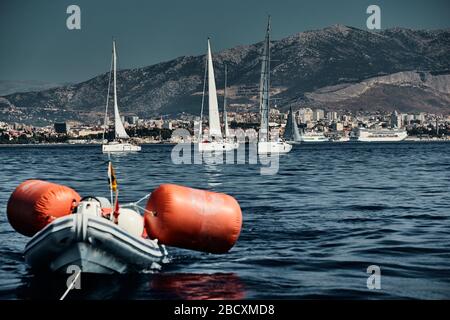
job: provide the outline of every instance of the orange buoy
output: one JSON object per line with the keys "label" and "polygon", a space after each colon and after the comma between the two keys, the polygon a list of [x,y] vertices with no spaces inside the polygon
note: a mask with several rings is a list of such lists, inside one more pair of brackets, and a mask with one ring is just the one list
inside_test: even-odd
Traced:
{"label": "orange buoy", "polygon": [[56,184],[39,180],[27,180],[18,186],[12,194],[8,202],[7,209],[7,216],[10,223],[15,230],[20,233],[27,236],[32,236],[43,228],[57,218],[70,214],[80,200],[79,194],[71,188]]}
{"label": "orange buoy", "polygon": [[169,184],[162,184],[152,194],[146,205],[145,227],[150,238],[158,239],[160,243],[177,247],[213,253],[226,253],[235,244],[239,236],[242,224],[242,215],[240,207],[237,201],[229,195]]}

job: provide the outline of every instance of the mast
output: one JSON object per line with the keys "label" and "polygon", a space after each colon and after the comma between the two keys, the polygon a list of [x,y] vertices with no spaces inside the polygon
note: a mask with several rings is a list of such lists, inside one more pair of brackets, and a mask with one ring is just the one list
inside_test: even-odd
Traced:
{"label": "mast", "polygon": [[226,108],[227,104],[227,66],[225,63],[225,75],[224,94],[224,101],[223,112],[224,130],[225,138],[228,138],[229,136],[229,132],[227,114]]}
{"label": "mast", "polygon": [[118,107],[117,94],[117,60],[116,49],[115,40],[113,40],[113,83],[114,105],[115,127],[115,135],[116,139],[128,139],[129,137],[125,130],[124,126],[121,120],[119,111]]}
{"label": "mast", "polygon": [[211,137],[222,138],[222,134],[220,124],[219,112],[218,107],[217,94],[215,80],[213,64],[210,44],[210,40],[208,37],[208,86],[209,108],[209,136]]}
{"label": "mast", "polygon": [[106,103],[105,113],[104,122],[104,128],[102,136],[102,143],[104,142],[105,138],[106,130],[107,130],[109,125],[108,122],[108,110],[109,104],[110,90],[112,73],[113,63],[113,58],[112,56],[110,66],[108,84],[107,94]]}
{"label": "mast", "polygon": [[298,142],[302,139],[301,138],[297,123],[296,116],[295,118],[295,113],[292,112],[292,106],[291,109],[292,120],[293,128],[293,141]]}
{"label": "mast", "polygon": [[270,23],[271,19],[269,14],[268,19],[265,41],[263,53],[261,70],[260,89],[260,116],[261,120],[260,124],[259,141],[269,141],[269,122],[270,90],[270,27],[271,29]]}

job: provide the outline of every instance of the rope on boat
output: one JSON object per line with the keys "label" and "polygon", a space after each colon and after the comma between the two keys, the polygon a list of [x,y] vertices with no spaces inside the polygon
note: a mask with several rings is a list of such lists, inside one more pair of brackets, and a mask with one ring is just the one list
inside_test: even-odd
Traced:
{"label": "rope on boat", "polygon": [[151,196],[151,193],[149,193],[137,201],[133,203],[136,204],[137,204],[147,199]]}
{"label": "rope on boat", "polygon": [[[125,204],[121,207],[131,207],[136,209],[139,209],[146,213],[148,213],[154,215],[154,212],[150,211],[143,207],[138,204],[143,201],[148,199],[151,196],[151,192],[140,199],[138,201]],[[136,210],[138,211],[140,210]]]}
{"label": "rope on boat", "polygon": [[63,295],[60,299],[60,300],[64,300],[67,295],[71,289],[73,289],[74,286],[77,280],[81,273],[81,270],[77,272],[77,274],[72,282],[67,289]]}

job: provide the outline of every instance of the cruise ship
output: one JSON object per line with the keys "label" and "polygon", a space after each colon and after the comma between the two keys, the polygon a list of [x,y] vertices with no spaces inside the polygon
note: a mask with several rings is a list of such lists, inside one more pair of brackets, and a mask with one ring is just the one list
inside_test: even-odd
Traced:
{"label": "cruise ship", "polygon": [[300,141],[305,143],[312,142],[326,142],[330,140],[326,137],[322,134],[324,133],[311,131],[312,132],[302,132],[300,135]]}
{"label": "cruise ship", "polygon": [[351,133],[350,141],[371,142],[395,142],[404,140],[407,136],[406,130],[402,129],[385,129],[387,128],[379,129],[371,129],[359,128]]}

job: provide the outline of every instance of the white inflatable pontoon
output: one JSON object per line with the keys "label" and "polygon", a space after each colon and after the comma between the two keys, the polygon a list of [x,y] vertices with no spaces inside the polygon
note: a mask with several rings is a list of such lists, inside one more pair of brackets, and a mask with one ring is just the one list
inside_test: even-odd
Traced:
{"label": "white inflatable pontoon", "polygon": [[118,273],[136,272],[146,269],[158,269],[167,256],[167,252],[164,246],[158,244],[157,240],[145,239],[141,237],[143,224],[142,217],[134,211],[129,216],[130,209],[120,209],[118,225],[101,215],[101,202],[110,202],[103,198],[90,198],[96,200],[82,201],[79,205],[76,213],[57,219],[48,225],[34,236],[26,245],[24,253],[26,262],[34,269],[45,269],[65,273],[70,266],[79,266],[82,272],[107,274]]}

